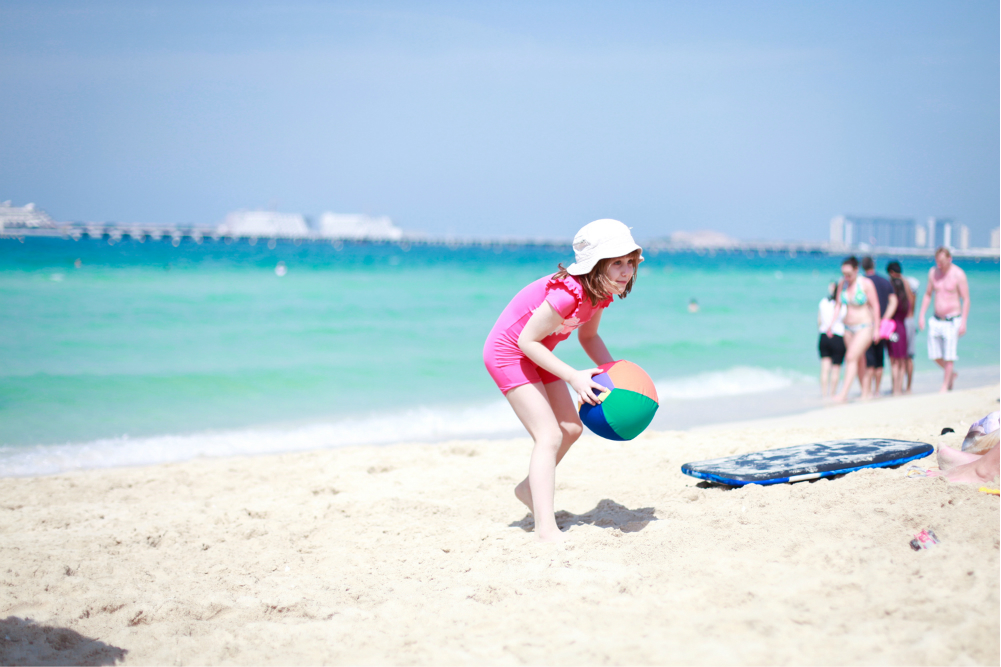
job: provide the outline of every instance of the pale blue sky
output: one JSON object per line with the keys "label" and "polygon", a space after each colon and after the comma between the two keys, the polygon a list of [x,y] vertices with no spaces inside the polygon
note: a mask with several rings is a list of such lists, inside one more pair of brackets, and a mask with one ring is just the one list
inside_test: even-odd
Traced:
{"label": "pale blue sky", "polygon": [[592,218],[617,216],[645,239],[681,229],[716,229],[742,238],[825,239],[830,218],[841,213],[918,217],[951,216],[971,226],[973,244],[983,246],[999,219],[999,7],[997,2],[430,2],[0,2],[0,199],[37,203],[58,219],[215,224],[233,209],[268,207],[314,215],[326,210],[390,215],[405,229],[479,236],[512,235],[568,236]]}

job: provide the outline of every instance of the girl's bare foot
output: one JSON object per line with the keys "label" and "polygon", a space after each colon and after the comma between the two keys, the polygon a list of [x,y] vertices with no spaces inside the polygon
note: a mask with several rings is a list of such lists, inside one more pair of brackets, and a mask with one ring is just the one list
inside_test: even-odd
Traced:
{"label": "girl's bare foot", "polygon": [[528,478],[527,478],[517,485],[514,491],[515,496],[524,504],[528,507],[529,512],[533,512],[533,501]]}
{"label": "girl's bare foot", "polygon": [[987,468],[980,460],[957,466],[945,473],[945,477],[951,482],[955,483],[978,484],[990,483],[998,477],[998,472],[996,468],[992,471]]}
{"label": "girl's bare foot", "polygon": [[983,456],[976,456],[974,461],[956,466],[946,471],[930,471],[929,477],[943,476],[950,482],[954,483],[977,484],[994,483],[999,474],[996,456],[993,461],[985,461]]}
{"label": "girl's bare foot", "polygon": [[991,483],[1001,475],[1001,456],[999,452],[1001,447],[995,446],[982,456],[973,455],[963,452],[953,452],[974,457],[970,461],[956,465],[941,474],[950,482],[974,484]]}
{"label": "girl's bare foot", "polygon": [[566,534],[560,531],[558,527],[554,527],[553,529],[546,531],[540,531],[537,526],[536,531],[537,540],[546,543],[559,543],[565,541],[567,538]]}
{"label": "girl's bare foot", "polygon": [[958,466],[970,463],[980,458],[980,456],[959,450],[940,444],[937,453],[937,457],[939,469],[944,472]]}

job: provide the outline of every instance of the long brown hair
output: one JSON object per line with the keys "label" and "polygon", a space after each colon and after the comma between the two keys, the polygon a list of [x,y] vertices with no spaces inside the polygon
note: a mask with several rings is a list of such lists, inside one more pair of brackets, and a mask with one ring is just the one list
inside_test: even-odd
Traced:
{"label": "long brown hair", "polygon": [[[590,301],[592,306],[596,306],[600,302],[610,298],[614,295],[613,285],[606,275],[606,269],[611,262],[619,257],[600,259],[588,274],[576,276],[583,288],[585,294]],[[641,250],[638,249],[622,257],[633,259],[634,263],[634,273],[619,298],[624,299],[630,292],[636,280],[638,273],[638,267],[641,260]],[[560,262],[554,278],[562,279],[570,275]]]}

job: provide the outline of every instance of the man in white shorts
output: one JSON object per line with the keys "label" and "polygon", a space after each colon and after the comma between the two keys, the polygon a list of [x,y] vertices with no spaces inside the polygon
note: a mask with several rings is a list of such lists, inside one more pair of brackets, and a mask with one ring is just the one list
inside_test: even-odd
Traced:
{"label": "man in white shorts", "polygon": [[927,288],[923,300],[918,322],[919,329],[924,330],[926,322],[925,315],[934,293],[934,316],[928,320],[928,346],[929,358],[935,361],[944,370],[944,380],[940,392],[952,390],[957,374],[954,370],[954,363],[957,358],[957,347],[958,339],[965,334],[970,305],[968,282],[965,273],[958,267],[952,264],[951,252],[946,247],[939,247],[935,254],[936,266],[929,271]]}

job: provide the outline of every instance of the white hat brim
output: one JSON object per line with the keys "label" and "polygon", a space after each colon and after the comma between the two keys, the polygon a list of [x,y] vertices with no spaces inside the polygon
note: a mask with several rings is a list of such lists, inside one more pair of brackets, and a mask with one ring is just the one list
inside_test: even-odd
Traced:
{"label": "white hat brim", "polygon": [[618,239],[601,245],[594,256],[583,262],[576,262],[567,267],[568,274],[577,276],[589,273],[600,260],[610,258],[621,257],[631,253],[636,250],[642,251],[642,248],[638,245],[630,238],[626,239]]}

